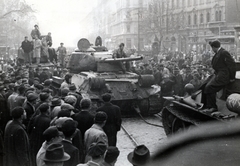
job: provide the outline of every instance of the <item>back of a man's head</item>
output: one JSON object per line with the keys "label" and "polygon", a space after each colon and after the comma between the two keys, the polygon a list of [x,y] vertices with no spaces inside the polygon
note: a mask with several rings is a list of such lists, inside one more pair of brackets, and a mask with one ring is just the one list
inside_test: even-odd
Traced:
{"label": "back of a man's head", "polygon": [[40,105],[39,108],[39,109],[41,113],[45,113],[48,112],[49,108],[49,105],[46,103],[44,103]]}
{"label": "back of a man's head", "polygon": [[90,108],[91,104],[91,100],[89,99],[82,99],[80,102],[80,108],[82,109],[86,109]]}
{"label": "back of a man's head", "polygon": [[66,138],[68,138],[72,136],[75,132],[77,127],[77,122],[73,120],[66,120],[62,125],[62,126],[61,130]]}
{"label": "back of a man's head", "polygon": [[110,164],[116,162],[117,159],[120,153],[120,152],[117,147],[111,146],[110,145],[107,149],[107,150],[104,157],[105,162]]}
{"label": "back of a man's head", "polygon": [[15,107],[12,111],[12,118],[15,119],[19,119],[24,113],[24,109],[25,108],[19,106]]}

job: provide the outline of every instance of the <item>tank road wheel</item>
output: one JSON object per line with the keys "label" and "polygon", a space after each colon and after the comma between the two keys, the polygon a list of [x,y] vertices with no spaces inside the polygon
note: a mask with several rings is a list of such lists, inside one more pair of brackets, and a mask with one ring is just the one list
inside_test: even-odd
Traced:
{"label": "tank road wheel", "polygon": [[172,133],[172,123],[176,117],[166,109],[163,109],[162,114],[162,122],[164,129],[165,132],[167,136],[171,135]]}
{"label": "tank road wheel", "polygon": [[162,114],[162,122],[166,135],[169,136],[175,133],[182,131],[186,129],[188,125],[186,124],[187,123],[178,118],[166,109],[163,109]]}

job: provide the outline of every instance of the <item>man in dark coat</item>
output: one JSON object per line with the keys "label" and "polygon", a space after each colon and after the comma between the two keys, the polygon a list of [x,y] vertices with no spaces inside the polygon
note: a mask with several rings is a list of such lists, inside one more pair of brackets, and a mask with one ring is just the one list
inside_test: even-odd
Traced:
{"label": "man in dark coat", "polygon": [[34,113],[35,111],[35,105],[38,98],[38,95],[34,93],[29,93],[27,96],[27,100],[23,105],[24,109],[26,110],[27,116],[25,120],[23,122],[24,125],[27,126],[28,126],[28,124],[30,120],[30,119]]}
{"label": "man in dark coat", "polygon": [[[44,141],[43,133],[50,125],[51,120],[50,115],[50,108],[48,104],[47,103],[43,103],[43,104],[39,106],[40,113],[41,114],[31,119],[28,126],[28,131],[31,148],[31,152],[32,158],[33,163],[37,163],[36,162],[36,156]],[[34,164],[35,165],[37,164]]]}
{"label": "man in dark coat", "polygon": [[91,105],[91,101],[88,99],[82,99],[80,103],[81,110],[80,112],[73,115],[72,117],[76,122],[77,120],[78,124],[77,128],[81,131],[82,137],[83,139],[84,137],[85,131],[87,130],[93,125],[94,121],[94,117],[93,115],[89,113],[89,110]]}
{"label": "man in dark coat", "polygon": [[212,112],[217,111],[216,98],[216,92],[220,91],[222,88],[231,82],[233,82],[235,79],[236,70],[235,65],[234,59],[232,57],[229,52],[222,48],[221,49],[221,45],[219,41],[212,41],[214,42],[209,42],[212,48],[213,52],[215,52],[215,54],[212,60],[212,67],[214,70],[214,74],[210,80],[206,85],[204,89],[204,93],[206,96],[206,112]]}
{"label": "man in dark coat", "polygon": [[108,137],[108,140],[109,146],[116,146],[117,140],[117,132],[120,130],[121,126],[122,119],[121,118],[121,112],[119,107],[110,103],[111,99],[111,95],[109,94],[104,94],[103,93],[102,98],[104,102],[104,105],[98,108],[96,111],[97,112],[101,111],[106,113],[108,118],[107,119],[105,126],[103,128],[104,131]]}
{"label": "man in dark coat", "polygon": [[67,120],[62,124],[62,128],[61,128],[65,138],[62,140],[62,144],[64,147],[64,151],[70,155],[71,156],[70,160],[64,162],[64,166],[68,166],[75,165],[79,164],[80,160],[79,159],[79,152],[78,148],[73,145],[72,142],[72,137],[73,137],[76,130],[77,124],[75,121],[71,120]]}
{"label": "man in dark coat", "polygon": [[10,116],[10,112],[7,106],[7,101],[5,97],[5,93],[4,88],[5,90],[4,86],[0,86],[0,128],[3,132],[7,123],[10,119],[11,118]]}
{"label": "man in dark coat", "polygon": [[4,143],[5,153],[6,153],[4,157],[4,165],[7,166],[32,166],[30,156],[30,146],[27,133],[26,134],[25,129],[22,123],[23,119],[27,118],[26,117],[26,113],[22,107],[17,107],[13,109],[12,114],[13,120],[9,121],[5,128]]}
{"label": "man in dark coat", "polygon": [[29,41],[27,36],[25,36],[25,40],[22,42],[21,47],[23,49],[24,53],[25,63],[31,63],[32,61],[31,57],[31,53],[29,53],[33,50],[33,46],[31,42]]}

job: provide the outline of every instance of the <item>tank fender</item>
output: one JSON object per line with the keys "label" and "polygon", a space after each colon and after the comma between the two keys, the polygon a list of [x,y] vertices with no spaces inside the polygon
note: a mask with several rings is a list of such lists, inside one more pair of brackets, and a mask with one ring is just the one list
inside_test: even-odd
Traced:
{"label": "tank fender", "polygon": [[179,107],[169,106],[166,107],[165,108],[164,106],[163,111],[167,111],[171,113],[175,116],[183,121],[190,123],[197,126],[197,125],[201,124],[201,121],[198,120],[194,118],[189,115],[189,112],[184,111],[186,110],[179,109]]}

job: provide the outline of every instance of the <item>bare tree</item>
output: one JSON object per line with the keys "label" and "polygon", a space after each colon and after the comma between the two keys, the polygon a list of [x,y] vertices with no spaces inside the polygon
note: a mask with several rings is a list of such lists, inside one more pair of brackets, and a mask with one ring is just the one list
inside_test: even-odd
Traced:
{"label": "bare tree", "polygon": [[[155,36],[155,39],[153,39],[159,43],[159,50],[160,48],[163,36],[163,30],[161,26],[162,20],[162,14],[160,2],[162,1],[157,0],[153,0],[149,3],[148,8],[149,9],[142,11],[140,11],[140,20],[139,24],[140,28],[140,33],[145,35],[148,38],[153,38],[151,37]],[[155,41],[150,41],[153,42]]]}

